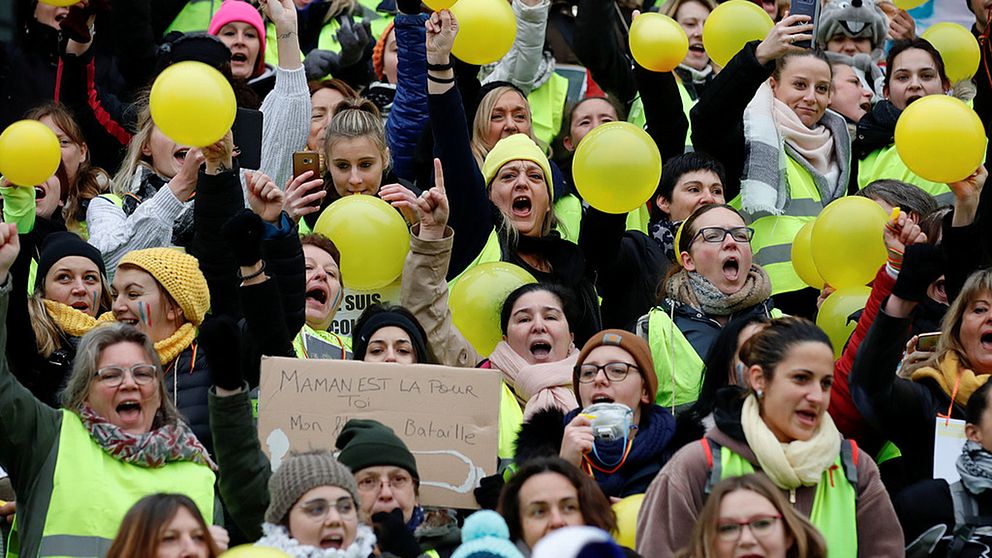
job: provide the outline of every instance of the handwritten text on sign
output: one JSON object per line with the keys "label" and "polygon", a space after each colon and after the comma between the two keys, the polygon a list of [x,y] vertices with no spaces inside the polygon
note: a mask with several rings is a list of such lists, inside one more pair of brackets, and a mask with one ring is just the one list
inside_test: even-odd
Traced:
{"label": "handwritten text on sign", "polygon": [[307,360],[265,357],[262,363],[260,388],[258,430],[263,447],[276,467],[288,449],[334,448],[334,442],[346,422],[352,418],[375,419],[392,428],[416,457],[421,480],[421,500],[423,504],[467,508],[477,507],[471,491],[482,477],[496,473],[500,379],[495,371],[424,365],[384,364],[334,360]]}

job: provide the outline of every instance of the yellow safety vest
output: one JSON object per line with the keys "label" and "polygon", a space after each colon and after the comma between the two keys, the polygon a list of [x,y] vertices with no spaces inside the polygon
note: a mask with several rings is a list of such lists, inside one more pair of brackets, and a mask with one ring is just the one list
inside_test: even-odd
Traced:
{"label": "yellow safety vest", "polygon": [[557,225],[556,229],[564,239],[577,244],[580,230],[583,213],[581,200],[573,194],[568,194],[554,201],[554,210],[557,221]]}
{"label": "yellow safety vest", "polygon": [[[689,123],[685,139],[686,151],[691,151],[691,137],[692,127],[690,115],[690,111],[697,101],[692,99],[680,78],[676,75],[676,80],[681,99],[682,108]],[[629,112],[627,121],[635,124],[643,128],[646,124],[646,117],[644,113],[643,103],[638,95],[632,104]]]}
{"label": "yellow safety vest", "polygon": [[[836,459],[834,465],[823,472],[817,487],[809,520],[820,532],[827,542],[828,558],[857,558],[857,481],[856,458],[850,457],[859,450],[853,443],[844,440],[841,454]],[[741,456],[726,447],[720,447],[720,471],[712,471],[714,484],[721,479],[754,473],[753,465]],[[704,442],[716,446],[712,441],[704,439]]]}
{"label": "yellow safety vest", "polygon": [[539,87],[531,91],[527,98],[531,109],[532,128],[535,136],[545,144],[550,145],[561,130],[564,109],[568,96],[568,89],[569,83],[568,79],[556,73],[552,73],[551,77]]}
{"label": "yellow safety vest", "polygon": [[523,412],[513,392],[505,382],[501,382],[501,390],[499,420],[498,445],[499,473],[504,475],[504,479],[508,480],[514,470],[513,463],[516,441],[518,434],[523,422]]}
{"label": "yellow safety vest", "polygon": [[[174,462],[158,468],[143,467],[117,460],[94,442],[81,420],[74,412],[63,410],[58,452],[47,515],[37,557],[101,557],[105,555],[126,512],[142,497],[161,492],[185,494],[193,500],[208,523],[213,521],[215,475],[208,466],[186,461]],[[8,556],[16,556],[17,550],[8,549]],[[16,528],[10,539],[16,540]]]}
{"label": "yellow safety vest", "polygon": [[[344,360],[350,359],[351,353],[351,344],[348,337],[343,337],[328,331],[323,331],[317,330],[306,324],[303,327],[293,340],[294,351],[297,358],[308,359],[313,359],[330,358]],[[314,350],[309,341],[304,339],[304,336],[317,340],[333,347],[332,354],[328,356],[320,354],[314,354]]]}
{"label": "yellow safety vest", "polygon": [[220,8],[221,0],[190,0],[183,8],[166,30],[166,34],[173,31],[178,31],[183,33],[198,32],[205,32],[209,29],[209,24],[215,12]]}
{"label": "yellow safety vest", "polygon": [[[824,207],[819,190],[809,172],[790,156],[787,160],[786,168],[789,191],[789,198],[785,206],[783,215],[772,215],[766,214],[748,215],[755,233],[751,243],[753,254],[753,262],[762,266],[771,280],[773,295],[807,288],[806,284],[800,279],[792,265],[791,256],[791,245],[799,230],[808,222],[814,221]],[[729,205],[740,208],[740,199],[738,195]]]}
{"label": "yellow safety vest", "polygon": [[461,278],[468,270],[483,263],[502,261],[502,252],[497,231],[494,229],[490,234],[485,245],[479,255],[456,277],[448,281],[448,285],[449,291]]}
{"label": "yellow safety vest", "polygon": [[648,341],[658,381],[655,403],[660,406],[671,408],[695,402],[701,389],[704,365],[703,361],[664,308],[656,307],[649,310],[648,321]]}
{"label": "yellow safety vest", "polygon": [[939,205],[951,205],[954,201],[954,194],[946,184],[933,182],[920,177],[911,171],[902,160],[894,144],[887,147],[874,151],[859,163],[858,182],[859,189],[863,189],[873,181],[881,179],[891,179],[898,180],[915,185],[936,198]]}

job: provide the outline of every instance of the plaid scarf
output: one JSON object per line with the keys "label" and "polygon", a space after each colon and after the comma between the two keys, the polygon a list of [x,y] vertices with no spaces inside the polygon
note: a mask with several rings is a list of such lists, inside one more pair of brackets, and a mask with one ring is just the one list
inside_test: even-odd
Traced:
{"label": "plaid scarf", "polygon": [[161,468],[170,462],[189,461],[208,466],[214,471],[219,470],[210,458],[207,451],[192,432],[188,425],[181,421],[174,425],[166,425],[141,435],[136,435],[128,433],[98,414],[90,406],[82,405],[77,414],[95,442],[108,453],[120,461],[147,468]]}

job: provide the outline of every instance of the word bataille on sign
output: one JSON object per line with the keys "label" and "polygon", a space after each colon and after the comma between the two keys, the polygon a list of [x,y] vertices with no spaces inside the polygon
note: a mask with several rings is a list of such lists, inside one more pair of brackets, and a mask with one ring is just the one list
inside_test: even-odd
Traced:
{"label": "word bataille on sign", "polygon": [[[475,445],[476,434],[472,432],[463,424],[444,424],[432,419],[405,418],[403,422],[402,437],[407,438],[418,438],[440,440],[457,440],[469,445]],[[296,432],[325,432],[330,431],[335,437],[339,434],[347,420],[340,420],[340,417],[335,417],[335,428],[327,429],[319,418],[297,414],[289,417],[289,430]]]}

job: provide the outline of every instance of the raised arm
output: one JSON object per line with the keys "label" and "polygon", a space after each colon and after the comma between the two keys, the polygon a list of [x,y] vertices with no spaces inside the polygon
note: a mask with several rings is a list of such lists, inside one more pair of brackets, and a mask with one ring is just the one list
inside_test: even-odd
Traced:
{"label": "raised arm", "polygon": [[527,94],[539,85],[535,81],[539,76],[539,72],[544,55],[544,47],[550,0],[513,0],[511,6],[516,18],[516,36],[510,51],[498,62],[490,75],[486,76],[484,82],[507,81],[514,84]]}
{"label": "raised arm", "polygon": [[592,77],[603,89],[617,98],[629,108],[636,94],[636,87],[631,60],[626,53],[626,31],[627,23],[621,19],[616,2],[609,0],[579,0],[572,47],[580,61],[589,71]]}
{"label": "raised arm", "polygon": [[426,15],[414,12],[405,12],[414,8],[400,5],[400,12],[394,20],[394,31],[398,55],[396,94],[386,122],[386,136],[393,162],[393,169],[398,177],[409,180],[416,179],[415,158],[417,144],[421,137],[428,118],[426,53],[425,46],[426,35],[425,30]]}

